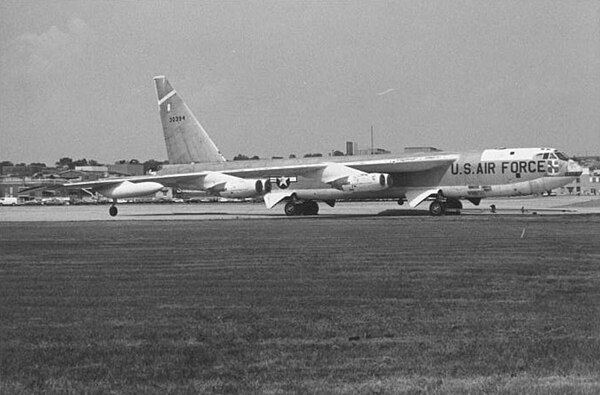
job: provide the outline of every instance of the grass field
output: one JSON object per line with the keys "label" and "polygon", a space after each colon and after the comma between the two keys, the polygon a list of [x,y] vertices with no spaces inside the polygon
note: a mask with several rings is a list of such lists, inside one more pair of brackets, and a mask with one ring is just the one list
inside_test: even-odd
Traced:
{"label": "grass field", "polygon": [[468,217],[389,217],[326,219],[304,218],[284,220],[0,223],[0,393],[431,393],[591,394],[600,392],[600,216],[472,216]]}

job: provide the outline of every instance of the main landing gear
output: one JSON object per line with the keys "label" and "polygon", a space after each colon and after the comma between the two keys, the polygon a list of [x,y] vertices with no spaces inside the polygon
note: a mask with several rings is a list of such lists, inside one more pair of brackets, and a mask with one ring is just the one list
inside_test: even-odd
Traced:
{"label": "main landing gear", "polygon": [[430,204],[429,209],[430,214],[434,216],[440,216],[444,214],[446,210],[446,206],[445,202],[440,201],[436,199]]}
{"label": "main landing gear", "polygon": [[451,198],[446,198],[441,194],[439,194],[434,201],[430,204],[429,209],[430,214],[434,216],[440,216],[446,214],[460,214],[460,210],[464,207],[463,206],[459,199]]}
{"label": "main landing gear", "polygon": [[284,208],[284,211],[287,216],[314,215],[317,215],[319,211],[319,207],[317,202],[310,200],[302,202],[292,201],[287,202]]}

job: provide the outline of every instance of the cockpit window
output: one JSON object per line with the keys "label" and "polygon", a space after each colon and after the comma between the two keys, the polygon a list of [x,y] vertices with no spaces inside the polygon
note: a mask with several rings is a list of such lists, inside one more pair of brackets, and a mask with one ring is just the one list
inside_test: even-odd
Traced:
{"label": "cockpit window", "polygon": [[566,161],[570,160],[569,159],[568,156],[561,152],[558,152],[557,150],[556,155],[557,155],[559,159]]}
{"label": "cockpit window", "polygon": [[549,154],[548,153],[544,153],[543,155],[543,159],[548,159]]}

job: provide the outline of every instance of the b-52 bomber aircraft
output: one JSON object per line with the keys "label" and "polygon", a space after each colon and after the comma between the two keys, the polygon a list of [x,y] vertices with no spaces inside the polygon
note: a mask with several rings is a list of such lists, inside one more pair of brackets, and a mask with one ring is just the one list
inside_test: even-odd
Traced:
{"label": "b-52 bomber aircraft", "polygon": [[400,205],[407,202],[410,207],[415,207],[428,199],[430,214],[437,216],[443,215],[447,209],[458,210],[462,208],[461,200],[467,200],[477,206],[483,198],[535,194],[554,189],[572,182],[582,171],[579,165],[561,152],[551,148],[505,148],[463,153],[441,151],[399,155],[395,154],[242,161],[227,161],[181,97],[164,76],[154,77],[169,163],[154,175],[101,179],[96,181],[67,183],[64,187],[85,189],[91,192],[97,192],[113,200],[109,215],[117,215],[116,200],[151,195],[166,187],[201,191],[218,196],[232,198],[245,198],[262,197],[268,209],[283,203],[285,215],[318,215],[320,201],[333,207],[337,200],[370,199],[396,199]]}

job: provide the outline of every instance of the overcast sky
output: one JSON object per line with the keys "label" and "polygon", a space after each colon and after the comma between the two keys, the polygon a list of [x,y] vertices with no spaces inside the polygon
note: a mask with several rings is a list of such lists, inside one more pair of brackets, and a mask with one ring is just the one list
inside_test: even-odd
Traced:
{"label": "overcast sky", "polygon": [[0,95],[0,160],[55,163],[60,157],[85,158],[110,163],[120,159],[167,159],[152,76],[165,74],[229,160],[238,153],[266,157],[344,150],[345,141],[353,140],[366,149],[370,144],[370,125],[375,129],[375,145],[400,153],[405,146],[433,146],[450,150],[469,150],[507,146],[552,146],[574,154],[600,154],[600,1],[241,1],[163,1],[1,0],[0,5],[1,90]]}

